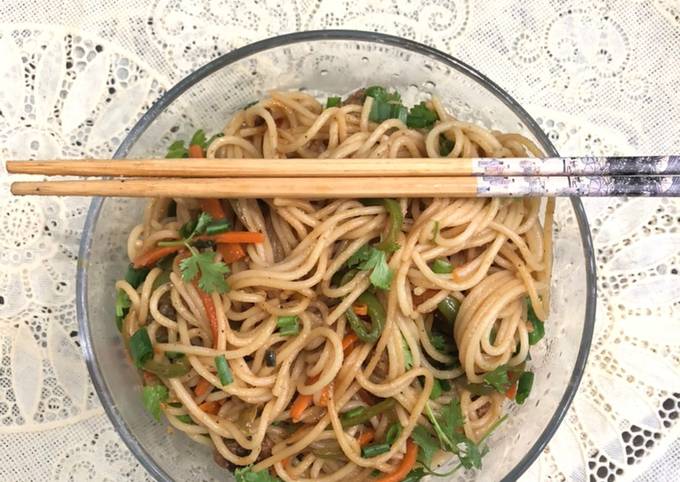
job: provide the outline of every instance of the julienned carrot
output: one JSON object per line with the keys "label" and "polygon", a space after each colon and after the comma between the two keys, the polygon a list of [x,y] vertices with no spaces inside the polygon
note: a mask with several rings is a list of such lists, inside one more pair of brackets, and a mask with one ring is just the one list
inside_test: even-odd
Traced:
{"label": "julienned carrot", "polygon": [[167,247],[155,247],[134,258],[133,265],[135,268],[148,267],[168,255],[185,248],[182,246],[169,246]]}
{"label": "julienned carrot", "polygon": [[376,482],[400,482],[404,480],[415,464],[418,451],[418,447],[410,438],[407,443],[407,447],[406,452],[400,464],[395,471],[389,474],[386,474],[374,481]]}
{"label": "julienned carrot", "polygon": [[342,342],[342,346],[344,354],[345,357],[349,355],[351,352],[353,348],[354,343],[358,340],[358,336],[354,333],[350,333],[343,338]]}
{"label": "julienned carrot", "polygon": [[359,316],[366,316],[368,313],[368,308],[366,304],[353,304],[352,308],[355,314]]}
{"label": "julienned carrot", "polygon": [[517,391],[517,382],[514,382],[509,388],[506,392],[506,397],[511,400],[515,399],[515,398]]}
{"label": "julienned carrot", "polygon": [[303,413],[308,407],[312,401],[313,397],[310,395],[305,395],[299,394],[293,404],[290,411],[291,418],[293,422],[297,422],[300,420]]}
{"label": "julienned carrot", "polygon": [[[298,394],[298,396],[291,407],[290,413],[292,421],[297,423],[300,419],[304,411],[308,408],[311,403],[313,399],[313,395],[306,395]],[[318,379],[318,375],[308,378],[307,383],[311,384],[315,383]]]}
{"label": "julienned carrot", "polygon": [[207,199],[201,199],[200,201],[201,209],[212,217],[213,221],[221,220],[227,218],[224,210],[219,199],[209,198]]}
{"label": "julienned carrot", "polygon": [[375,431],[371,428],[364,430],[359,436],[357,440],[359,444],[360,447],[362,447],[373,441],[373,440],[375,436]]}
{"label": "julienned carrot", "polygon": [[220,406],[216,401],[211,401],[209,402],[203,402],[203,403],[199,405],[199,408],[206,413],[212,414],[216,414],[219,410]]}
{"label": "julienned carrot", "polygon": [[211,295],[205,292],[197,286],[196,287],[197,291],[204,305],[209,322],[213,339],[213,347],[217,345],[218,329],[218,325],[217,314],[215,306],[212,299]]}
{"label": "julienned carrot", "polygon": [[259,232],[235,231],[230,231],[210,236],[202,236],[198,239],[208,239],[218,243],[235,243],[258,244],[264,243],[265,238],[263,234]]}
{"label": "julienned carrot", "polygon": [[217,250],[222,256],[224,263],[230,264],[243,258],[247,255],[239,243],[230,243],[228,244],[217,244]]}
{"label": "julienned carrot", "polygon": [[203,158],[205,157],[204,152],[202,146],[201,146],[197,144],[190,144],[187,151],[189,159],[190,158]]}
{"label": "julienned carrot", "polygon": [[194,388],[194,393],[196,396],[201,397],[207,393],[208,391],[212,386],[212,385],[209,381],[204,378],[200,378],[199,382],[197,384]]}

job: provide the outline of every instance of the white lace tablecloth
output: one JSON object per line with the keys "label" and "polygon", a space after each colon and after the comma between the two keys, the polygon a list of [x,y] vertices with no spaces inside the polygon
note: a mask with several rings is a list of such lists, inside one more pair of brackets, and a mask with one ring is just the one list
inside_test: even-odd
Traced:
{"label": "white lace tablecloth", "polygon": [[[0,158],[107,157],[152,100],[196,67],[236,47],[277,34],[307,29],[346,28],[383,31],[433,45],[477,67],[511,93],[541,124],[563,155],[680,153],[680,2],[676,0],[523,0],[321,1],[163,0],[33,1],[3,0],[0,9]],[[614,481],[627,480],[677,480],[680,425],[680,201],[668,199],[603,199],[586,201],[597,253],[599,300],[595,334],[588,366],[573,406],[548,448],[525,475],[524,480]],[[9,197],[7,173],[0,169],[0,431],[0,480],[142,480],[148,477],[113,430],[93,390],[80,352],[74,302],[76,254],[88,200]]]}

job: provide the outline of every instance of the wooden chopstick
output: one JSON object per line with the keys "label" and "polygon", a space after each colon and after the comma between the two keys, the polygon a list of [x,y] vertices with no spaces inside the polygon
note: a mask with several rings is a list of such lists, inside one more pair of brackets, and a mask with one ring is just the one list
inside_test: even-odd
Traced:
{"label": "wooden chopstick", "polygon": [[12,193],[18,195],[94,196],[149,197],[254,198],[271,197],[316,198],[435,197],[498,197],[521,196],[680,196],[680,176],[525,176],[503,177],[498,176],[438,177],[392,177],[351,177],[239,178],[184,178],[88,180],[41,182],[14,182],[11,187]]}
{"label": "wooden chopstick", "polygon": [[6,166],[9,173],[56,175],[150,177],[180,177],[184,178],[231,177],[402,177],[497,176],[551,176],[659,175],[680,175],[680,156],[645,156],[641,157],[590,157],[534,158],[475,158],[461,159],[439,158],[353,159],[172,159],[7,161]]}

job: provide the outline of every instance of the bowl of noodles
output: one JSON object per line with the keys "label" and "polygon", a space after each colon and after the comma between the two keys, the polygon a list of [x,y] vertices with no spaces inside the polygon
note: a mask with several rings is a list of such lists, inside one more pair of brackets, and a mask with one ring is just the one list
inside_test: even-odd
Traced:
{"label": "bowl of noodles", "polygon": [[[77,284],[77,308],[84,352],[97,394],[118,433],[148,472],[158,480],[331,481],[347,479],[389,482],[427,480],[516,480],[540,454],[561,422],[581,380],[593,332],[595,297],[593,252],[586,218],[579,199],[465,198],[405,199],[214,199],[207,193],[202,199],[94,199],[89,211],[81,244]],[[474,69],[440,51],[403,39],[369,32],[321,31],[285,35],[235,50],[202,67],[164,94],[127,135],[114,157],[235,158],[317,157],[320,162],[339,162],[349,157],[503,157],[558,155],[536,122],[506,93]]]}

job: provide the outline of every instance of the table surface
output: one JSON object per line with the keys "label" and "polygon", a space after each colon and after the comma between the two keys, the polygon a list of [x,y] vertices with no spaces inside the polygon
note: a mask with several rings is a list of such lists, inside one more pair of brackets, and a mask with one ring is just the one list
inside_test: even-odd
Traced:
{"label": "table surface", "polygon": [[[108,157],[125,133],[157,96],[199,65],[238,46],[285,32],[325,28],[375,30],[411,38],[444,50],[481,70],[513,95],[536,118],[563,155],[625,155],[680,152],[680,4],[677,0],[541,1],[436,0],[387,2],[325,1],[155,0],[147,2],[124,0],[26,2],[5,0],[0,8],[0,158]],[[680,452],[680,274],[680,200],[612,198],[585,201],[597,253],[599,301],[593,348],[579,392],[555,438],[522,480],[670,480],[676,477]],[[74,302],[77,248],[88,202],[80,199],[16,199],[9,197],[7,173],[0,170],[0,453],[0,480],[143,480],[148,477],[113,430],[93,390],[80,352]]]}

